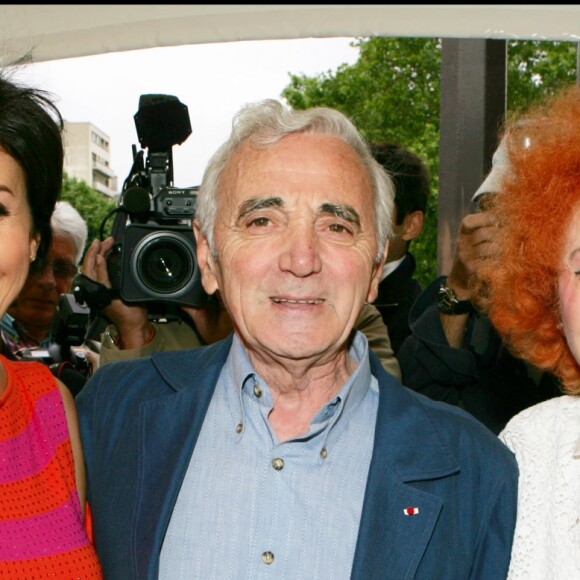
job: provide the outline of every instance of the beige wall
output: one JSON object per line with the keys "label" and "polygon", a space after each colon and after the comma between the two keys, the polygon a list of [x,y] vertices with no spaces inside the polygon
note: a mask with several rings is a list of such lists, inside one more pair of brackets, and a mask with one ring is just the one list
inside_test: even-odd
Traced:
{"label": "beige wall", "polygon": [[117,178],[110,167],[110,137],[91,123],[70,123],[65,121],[64,139],[65,145],[65,155],[64,170],[69,176],[84,180],[89,186],[110,197],[117,196]]}

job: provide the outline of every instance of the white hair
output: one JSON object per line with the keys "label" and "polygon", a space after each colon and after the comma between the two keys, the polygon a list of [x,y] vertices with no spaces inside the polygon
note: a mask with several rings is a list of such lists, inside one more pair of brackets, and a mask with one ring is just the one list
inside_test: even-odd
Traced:
{"label": "white hair", "polygon": [[264,147],[272,146],[287,135],[299,133],[329,135],[341,139],[354,149],[367,169],[373,191],[378,249],[377,262],[381,259],[385,245],[392,233],[392,216],[394,201],[394,187],[391,179],[386,171],[374,158],[366,142],[354,125],[345,115],[334,109],[319,107],[303,110],[291,110],[284,107],[279,101],[270,99],[244,106],[234,119],[230,136],[211,158],[204,173],[197,200],[196,217],[201,231],[207,238],[211,251],[215,256],[214,233],[217,210],[217,197],[223,172],[236,151],[247,140]]}
{"label": "white hair", "polygon": [[83,254],[88,235],[88,227],[85,221],[77,210],[68,201],[58,201],[52,214],[51,219],[51,227],[53,235],[67,236],[72,240],[75,248],[76,263],[79,264]]}

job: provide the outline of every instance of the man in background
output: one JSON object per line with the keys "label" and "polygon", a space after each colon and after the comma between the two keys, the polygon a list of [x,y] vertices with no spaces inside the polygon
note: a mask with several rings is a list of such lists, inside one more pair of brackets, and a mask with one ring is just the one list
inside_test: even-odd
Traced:
{"label": "man in background", "polygon": [[387,171],[393,180],[395,191],[395,209],[393,217],[393,236],[390,241],[387,258],[382,273],[377,297],[374,304],[380,312],[387,327],[393,350],[396,355],[404,339],[410,334],[409,321],[409,313],[412,305],[422,290],[421,286],[414,276],[416,266],[414,257],[409,250],[411,242],[419,236],[422,230],[430,193],[429,172],[421,158],[411,151],[394,143],[378,142],[370,144],[372,155]]}
{"label": "man in background", "polygon": [[10,358],[29,360],[38,360],[50,366],[53,374],[62,380],[75,396],[84,384],[91,367],[97,365],[98,355],[89,349],[77,349],[75,354],[63,345],[55,346],[55,325],[61,295],[70,293],[73,280],[77,273],[88,235],[88,227],[81,215],[72,205],[65,201],[58,201],[51,217],[52,240],[47,259],[42,270],[32,265],[25,283],[18,297],[10,306],[1,320],[1,334],[0,351]]}
{"label": "man in background", "polygon": [[457,236],[455,254],[449,275],[439,276],[424,289],[411,309],[410,316],[411,333],[397,353],[405,385],[431,398],[459,406],[468,411],[495,433],[499,434],[511,417],[528,407],[560,393],[556,378],[549,373],[543,373],[510,353],[484,313],[477,310],[471,302],[471,289],[481,261],[490,253],[497,230],[497,220],[487,208],[494,195],[502,191],[502,179],[511,171],[507,148],[502,140],[493,156],[491,171],[472,197],[472,209],[462,219]]}
{"label": "man in background", "polygon": [[87,224],[77,210],[66,201],[59,201],[51,218],[52,240],[47,261],[41,271],[32,267],[24,286],[18,297],[10,306],[2,319],[2,338],[5,345],[13,354],[23,348],[47,348],[53,343],[52,328],[61,295],[70,292],[73,279],[78,272],[78,268],[83,254],[88,234]]}

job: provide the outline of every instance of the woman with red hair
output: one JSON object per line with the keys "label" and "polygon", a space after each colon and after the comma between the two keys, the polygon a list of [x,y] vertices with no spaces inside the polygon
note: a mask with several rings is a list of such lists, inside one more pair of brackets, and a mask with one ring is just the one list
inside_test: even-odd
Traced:
{"label": "woman with red hair", "polygon": [[520,471],[518,514],[509,574],[509,579],[560,579],[580,578],[580,179],[580,85],[565,89],[528,112],[525,117],[508,123],[504,137],[509,152],[510,170],[503,178],[502,190],[492,201],[498,225],[494,251],[482,263],[476,290],[478,302],[487,312],[493,324],[514,354],[527,360],[541,369],[554,373],[561,381],[565,394],[528,408],[510,420],[500,437],[516,455]]}

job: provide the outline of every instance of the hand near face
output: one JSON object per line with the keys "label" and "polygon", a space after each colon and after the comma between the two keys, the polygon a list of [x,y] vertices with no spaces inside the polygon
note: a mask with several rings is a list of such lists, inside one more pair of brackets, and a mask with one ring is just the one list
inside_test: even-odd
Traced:
{"label": "hand near face", "polygon": [[[148,321],[147,309],[138,305],[130,305],[119,299],[115,299],[102,311],[105,315],[117,328],[123,348],[137,348],[143,346],[151,335],[151,328]],[[116,241],[110,237],[103,241],[94,240],[86,252],[81,269],[83,274],[109,288],[112,287],[107,270],[107,258]]]}
{"label": "hand near face", "polygon": [[203,340],[208,344],[213,343],[226,337],[233,329],[233,325],[230,317],[219,298],[213,298],[206,303],[203,308],[198,308],[186,306],[182,306],[182,309],[190,316]]}
{"label": "hand near face", "polygon": [[[120,347],[124,349],[142,347],[152,338],[153,328],[148,319],[148,310],[143,306],[127,304],[120,299],[115,299],[103,310],[106,317],[116,326],[120,339]],[[183,310],[191,317],[200,335],[206,343],[210,344],[227,336],[232,330],[231,320],[219,298],[214,298],[201,308],[181,306]],[[107,269],[107,258],[115,243],[113,238],[109,237],[102,242],[94,240],[85,255],[82,267],[83,274],[92,279],[103,284],[108,288],[112,288]]]}
{"label": "hand near face", "polygon": [[451,272],[447,281],[448,286],[454,289],[460,300],[470,299],[469,279],[476,274],[479,265],[482,259],[490,255],[492,242],[497,231],[497,220],[491,212],[485,211],[466,215],[461,223],[456,244],[456,250]]}

